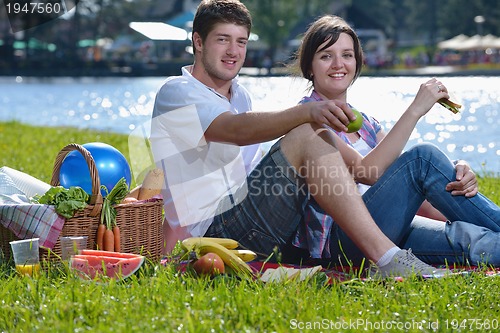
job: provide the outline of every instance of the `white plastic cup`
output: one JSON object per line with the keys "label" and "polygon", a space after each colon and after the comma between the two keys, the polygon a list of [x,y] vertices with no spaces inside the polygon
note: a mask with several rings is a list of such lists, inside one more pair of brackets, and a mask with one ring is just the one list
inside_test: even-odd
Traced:
{"label": "white plastic cup", "polygon": [[20,274],[33,276],[38,273],[40,269],[39,252],[39,238],[34,238],[32,239],[28,239],[15,241],[11,241],[10,243],[16,267],[16,269]]}
{"label": "white plastic cup", "polygon": [[68,236],[60,238],[61,246],[61,256],[63,260],[69,259],[72,255],[77,254],[79,250],[86,249],[87,245],[88,236]]}

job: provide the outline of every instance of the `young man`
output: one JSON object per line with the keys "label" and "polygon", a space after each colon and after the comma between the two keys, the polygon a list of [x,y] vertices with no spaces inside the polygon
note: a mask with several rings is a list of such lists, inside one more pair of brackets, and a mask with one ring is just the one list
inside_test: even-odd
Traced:
{"label": "young man", "polygon": [[[166,187],[164,191],[166,222],[164,232],[167,242],[167,250],[171,249],[177,240],[192,236],[226,237],[236,239],[245,247],[266,256],[272,253],[277,246],[282,252],[289,247],[302,219],[308,196],[312,195],[319,204],[336,222],[371,262],[376,263],[381,276],[393,275],[406,276],[410,274],[431,275],[437,273],[434,268],[420,261],[408,251],[399,249],[376,225],[365,206],[350,173],[336,147],[334,134],[324,127],[328,126],[340,131],[346,131],[348,123],[355,118],[347,104],[333,101],[313,102],[274,112],[253,112],[249,94],[238,82],[236,78],[245,60],[247,43],[251,28],[251,17],[246,7],[237,0],[203,0],[199,6],[193,22],[194,65],[182,68],[182,76],[168,78],[158,93],[154,107],[150,140],[155,160],[166,176]],[[364,168],[364,177],[376,179],[379,170],[372,170],[361,160],[355,161],[357,170]],[[259,143],[282,137],[263,158]]]}

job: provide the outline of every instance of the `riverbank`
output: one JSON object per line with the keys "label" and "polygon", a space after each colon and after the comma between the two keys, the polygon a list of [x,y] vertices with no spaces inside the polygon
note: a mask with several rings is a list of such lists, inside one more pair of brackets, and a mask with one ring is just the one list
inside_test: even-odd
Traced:
{"label": "riverbank", "polygon": [[[500,64],[461,66],[429,66],[414,68],[404,68],[400,67],[394,68],[370,69],[366,68],[363,70],[361,75],[367,77],[394,77],[409,76],[416,77],[423,76],[428,77],[451,76],[500,76]],[[254,76],[283,76],[290,75],[290,70],[284,67],[272,68],[269,73],[268,69],[244,67],[239,73],[243,75]]]}
{"label": "riverbank", "polygon": [[[82,66],[74,66],[71,68],[58,68],[43,66],[22,67],[14,68],[0,68],[0,77],[16,76],[29,77],[165,77],[180,74],[180,67],[191,64],[191,61],[184,60],[174,62],[154,64],[135,63],[126,65],[118,64],[95,66],[88,64],[79,64]],[[406,68],[400,67],[375,69],[365,68],[362,73],[362,76],[371,77],[386,77],[419,76],[433,77],[444,76],[500,76],[500,64],[486,64],[484,65],[448,66],[431,66],[411,68]],[[284,67],[275,67],[270,69],[254,67],[243,67],[240,72],[240,75],[256,77],[279,76],[290,76],[290,68]]]}
{"label": "riverbank", "polygon": [[479,67],[475,66],[470,67],[466,66],[429,66],[418,68],[414,68],[408,69],[404,68],[373,70],[364,71],[362,75],[367,76],[424,76],[428,77],[451,76],[500,76],[500,64],[496,66]]}

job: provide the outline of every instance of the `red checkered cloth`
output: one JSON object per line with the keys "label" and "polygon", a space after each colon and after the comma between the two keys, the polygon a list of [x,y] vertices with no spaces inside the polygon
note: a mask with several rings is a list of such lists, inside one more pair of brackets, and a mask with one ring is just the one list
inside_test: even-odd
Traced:
{"label": "red checkered cloth", "polygon": [[[65,219],[57,214],[53,206],[37,204],[33,204],[30,200],[26,192],[43,194],[50,186],[28,175],[13,169],[2,167],[0,170],[0,222],[3,227],[12,231],[14,235],[20,239],[39,238],[40,245],[47,248],[53,249],[64,225]],[[15,180],[10,176],[15,175]]]}
{"label": "red checkered cloth", "polygon": [[4,204],[0,206],[0,221],[2,225],[12,231],[19,239],[38,238],[41,246],[53,249],[64,225],[65,219],[57,214],[53,206],[37,204]]}

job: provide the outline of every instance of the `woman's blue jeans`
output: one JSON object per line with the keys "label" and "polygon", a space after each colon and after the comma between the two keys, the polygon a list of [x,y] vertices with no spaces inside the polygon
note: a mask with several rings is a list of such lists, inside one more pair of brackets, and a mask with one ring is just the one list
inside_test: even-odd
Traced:
{"label": "woman's blue jeans", "polygon": [[[445,154],[431,144],[420,144],[402,154],[363,196],[365,203],[378,226],[394,243],[403,248],[411,248],[415,254],[425,261],[432,264],[454,263],[474,265],[481,261],[500,267],[500,208],[479,193],[475,197],[453,196],[445,190],[446,184],[455,179],[455,168]],[[281,250],[290,246],[294,237],[304,218],[306,206],[310,203],[304,180],[298,176],[281,152],[278,141],[248,178],[248,195],[240,202],[232,204],[235,198],[229,197],[222,201],[221,206],[233,206],[216,215],[205,236],[234,238],[246,247],[267,256],[277,247]],[[346,258],[356,265],[360,264],[365,256],[334,222],[330,232],[330,260],[332,264],[346,263]],[[425,219],[414,219],[417,211],[425,198],[452,221],[447,223]],[[319,209],[318,214],[324,214]]]}
{"label": "woman's blue jeans", "polygon": [[[393,242],[403,248],[411,248],[414,254],[430,264],[468,264],[475,265],[479,262],[500,266],[500,208],[480,193],[470,199],[463,196],[453,196],[445,190],[446,184],[455,180],[455,170],[453,165],[445,154],[431,144],[420,144],[402,154],[386,171],[380,178],[363,196],[366,205],[378,226]],[[358,265],[364,256],[335,223],[331,232],[330,250],[333,262],[345,262],[345,257]],[[445,215],[450,222],[443,222],[422,218],[414,218],[419,207],[425,199]]]}

